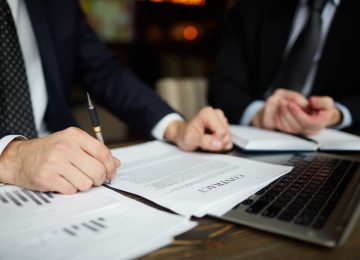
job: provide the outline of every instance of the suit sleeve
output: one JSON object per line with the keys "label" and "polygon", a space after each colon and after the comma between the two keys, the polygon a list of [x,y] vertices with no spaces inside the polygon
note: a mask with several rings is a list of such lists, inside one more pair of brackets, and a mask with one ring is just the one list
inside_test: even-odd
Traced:
{"label": "suit sleeve", "polygon": [[244,25],[241,18],[242,6],[241,8],[238,3],[230,12],[227,17],[222,45],[221,46],[214,71],[210,79],[208,96],[209,102],[212,106],[223,109],[225,114],[228,118],[230,123],[234,124],[238,124],[245,110],[256,98],[251,95],[247,72],[248,74],[246,51],[244,51],[244,42],[242,42],[244,34]]}
{"label": "suit sleeve", "polygon": [[80,86],[85,86],[92,96],[98,103],[123,120],[131,127],[138,132],[142,134],[149,135],[153,127],[166,115],[175,112],[146,85],[134,76],[131,72],[120,65],[116,57],[106,49],[106,48],[98,39],[95,34],[86,21],[82,12],[77,5],[77,44],[76,48],[77,62],[76,68],[77,82]]}
{"label": "suit sleeve", "polygon": [[349,111],[351,115],[351,126],[347,128],[346,129],[346,130],[351,131],[359,131],[360,129],[360,110],[359,106],[360,102],[360,94],[357,95],[347,96],[340,97],[335,100],[339,102],[346,107]]}

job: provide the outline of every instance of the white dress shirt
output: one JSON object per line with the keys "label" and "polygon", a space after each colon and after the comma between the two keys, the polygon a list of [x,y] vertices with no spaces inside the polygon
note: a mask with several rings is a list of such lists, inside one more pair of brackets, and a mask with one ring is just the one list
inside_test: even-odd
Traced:
{"label": "white dress shirt", "polygon": [[[313,63],[310,71],[307,77],[302,93],[305,96],[309,96],[312,90],[316,74],[318,67],[318,63],[321,57],[324,45],[334,16],[339,5],[342,0],[330,0],[325,6],[321,15],[322,20],[321,35],[320,43],[316,53],[314,57]],[[307,4],[308,0],[301,0],[298,7],[293,20],[292,28],[284,54],[286,56],[304,27],[307,21],[309,14],[309,9]],[[240,121],[240,125],[250,125],[252,119],[259,110],[264,106],[265,102],[262,100],[255,100],[246,108]],[[335,102],[337,108],[341,111],[343,118],[342,122],[334,128],[340,129],[347,127],[351,125],[352,119],[350,111],[343,105],[337,102]]]}
{"label": "white dress shirt", "polygon": [[[42,65],[37,44],[31,22],[28,13],[25,1],[23,0],[7,0],[11,10],[16,27],[21,49],[22,50],[29,87],[33,110],[36,129],[39,137],[49,134],[44,119],[48,100],[47,93]],[[184,120],[181,116],[175,113],[171,113],[159,121],[152,130],[151,134],[157,139],[162,140],[167,127],[173,120]],[[15,138],[20,136],[14,135],[10,135],[0,139],[0,155],[7,145]]]}

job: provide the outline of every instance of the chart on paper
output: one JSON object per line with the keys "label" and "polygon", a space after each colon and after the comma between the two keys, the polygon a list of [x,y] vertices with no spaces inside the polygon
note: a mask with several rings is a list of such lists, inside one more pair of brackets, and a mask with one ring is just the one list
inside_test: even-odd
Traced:
{"label": "chart on paper", "polygon": [[[15,233],[22,228],[26,229],[30,228],[34,228],[34,225],[41,225],[42,221],[41,216],[47,216],[46,222],[56,221],[56,218],[66,218],[71,215],[75,215],[93,209],[93,210],[108,205],[113,204],[117,197],[116,193],[110,192],[104,187],[95,188],[87,192],[78,193],[74,195],[63,195],[58,193],[48,192],[37,192],[10,185],[0,186],[0,205],[1,211],[0,218],[0,222],[7,223],[3,228],[3,231],[9,230],[13,233]],[[21,222],[21,228],[17,222],[20,219],[24,219]],[[13,224],[17,227],[15,231],[13,229]],[[98,199],[100,195],[102,199]]]}
{"label": "chart on paper", "polygon": [[106,229],[107,228],[105,218],[103,217],[98,217],[98,218],[90,220],[86,222],[82,222],[77,224],[74,224],[68,227],[65,227],[61,230],[70,236],[75,237],[81,234],[88,232],[93,233],[97,233],[102,231]]}
{"label": "chart on paper", "polygon": [[[93,205],[96,200],[107,201],[106,195],[112,198],[112,204],[103,207],[97,206],[92,210],[86,210],[74,215],[68,213],[73,206],[69,200],[66,209],[67,215],[63,217],[57,212],[56,222],[50,223],[47,214],[39,214],[37,220],[33,215],[29,221],[24,217],[9,229],[2,222],[0,236],[0,259],[58,259],[113,259],[115,254],[120,259],[131,259],[136,258],[171,242],[175,236],[192,228],[197,224],[183,217],[160,211],[128,198],[109,190],[103,192],[98,189],[83,197],[83,203],[87,198]],[[14,235],[19,226],[24,227],[20,233]],[[32,227],[36,223],[41,223],[36,228]],[[113,198],[112,194],[118,195]]]}
{"label": "chart on paper", "polygon": [[38,192],[33,192],[28,190],[22,189],[20,190],[7,191],[1,192],[0,190],[0,205],[5,204],[18,207],[22,207],[26,205],[27,204],[31,204],[41,206],[41,205],[51,203],[51,200],[55,198],[56,194],[49,192],[44,193]]}

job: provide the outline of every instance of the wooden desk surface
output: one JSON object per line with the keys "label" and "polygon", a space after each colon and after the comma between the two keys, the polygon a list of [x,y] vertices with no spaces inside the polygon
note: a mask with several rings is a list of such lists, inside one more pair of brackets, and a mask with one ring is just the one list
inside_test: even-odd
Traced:
{"label": "wooden desk surface", "polygon": [[157,250],[143,257],[143,259],[248,259],[285,259],[291,257],[291,260],[298,259],[360,259],[360,218],[357,222],[348,238],[342,246],[335,248],[327,248],[278,235],[260,231],[240,225],[209,217],[199,219],[195,218],[193,219],[199,223],[197,227],[177,237],[174,242],[170,245]]}
{"label": "wooden desk surface", "polygon": [[285,237],[259,231],[239,225],[232,224],[224,221],[211,218],[198,219],[199,223],[197,227],[177,237],[173,244],[155,251],[144,257],[144,259],[181,259],[185,258],[194,259],[283,259],[290,257],[294,259],[360,259],[360,221],[359,221],[346,241],[341,247],[329,249]]}

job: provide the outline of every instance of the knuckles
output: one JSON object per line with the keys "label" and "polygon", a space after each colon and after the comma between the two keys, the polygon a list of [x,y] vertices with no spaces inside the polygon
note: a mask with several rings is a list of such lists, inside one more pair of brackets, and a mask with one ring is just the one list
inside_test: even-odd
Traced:
{"label": "knuckles", "polygon": [[104,146],[100,147],[97,151],[97,155],[99,159],[103,162],[104,162],[108,161],[111,157],[111,153],[109,149],[108,149]]}
{"label": "knuckles", "polygon": [[210,106],[205,106],[207,107],[202,108],[199,113],[200,116],[206,116],[212,113],[214,113],[214,109]]}
{"label": "knuckles", "polygon": [[93,183],[90,179],[86,179],[82,181],[80,187],[78,187],[80,191],[86,191],[90,189],[93,185]]}
{"label": "knuckles", "polygon": [[66,128],[66,129],[62,131],[66,136],[76,136],[82,133],[82,132],[79,128],[75,127],[70,127]]}
{"label": "knuckles", "polygon": [[93,180],[93,184],[98,186],[102,184],[104,181],[106,177],[107,172],[105,167],[104,166],[99,164],[100,165],[98,165],[94,167]]}

